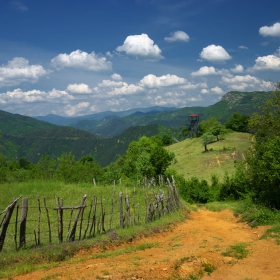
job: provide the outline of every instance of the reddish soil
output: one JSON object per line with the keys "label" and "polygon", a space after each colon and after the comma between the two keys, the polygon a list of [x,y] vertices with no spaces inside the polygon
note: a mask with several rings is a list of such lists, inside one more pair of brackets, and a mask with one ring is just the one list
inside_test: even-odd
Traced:
{"label": "reddish soil", "polygon": [[[280,279],[280,248],[273,239],[267,240],[259,239],[268,227],[252,228],[246,224],[238,222],[238,218],[230,211],[213,212],[202,210],[190,212],[188,220],[174,226],[169,230],[148,237],[136,239],[128,243],[107,249],[106,252],[116,250],[130,246],[150,243],[158,246],[119,255],[114,257],[91,259],[93,255],[100,252],[100,248],[80,252],[69,261],[60,263],[52,269],[40,270],[24,275],[13,277],[14,280],[41,279],[61,279],[66,280],[75,279],[198,279],[245,280],[253,279],[266,280]],[[246,258],[242,259],[222,255],[231,245],[246,243],[250,253]],[[205,270],[207,268],[216,268],[209,276]]]}

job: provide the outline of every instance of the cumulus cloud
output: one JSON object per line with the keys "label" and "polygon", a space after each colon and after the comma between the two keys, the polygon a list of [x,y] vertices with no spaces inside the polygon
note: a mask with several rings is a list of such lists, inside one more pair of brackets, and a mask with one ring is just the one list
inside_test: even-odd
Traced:
{"label": "cumulus cloud", "polygon": [[165,98],[159,95],[155,97],[155,98],[151,100],[151,103],[157,106],[167,106],[165,105],[171,106],[175,106],[175,107],[179,106],[181,107],[187,104],[187,100],[186,99],[178,98],[173,97]]}
{"label": "cumulus cloud", "polygon": [[207,83],[196,83],[198,84],[190,83],[190,82],[185,85],[179,87],[181,88],[184,89],[190,89],[203,88],[207,87]]}
{"label": "cumulus cloud", "polygon": [[201,92],[202,94],[206,94],[210,92],[209,91],[208,89],[202,89]]}
{"label": "cumulus cloud", "polygon": [[271,90],[271,83],[250,75],[240,76],[242,75],[238,75],[230,78],[228,77],[222,77],[221,82],[222,84],[226,84],[228,88],[235,90],[243,91],[246,90]]}
{"label": "cumulus cloud", "polygon": [[213,66],[209,67],[208,66],[205,66],[201,67],[198,71],[194,72],[191,73],[191,76],[198,76],[213,75],[218,75],[218,73],[214,67]]}
{"label": "cumulus cloud", "polygon": [[124,95],[131,95],[139,93],[145,90],[140,86],[132,84],[128,85],[127,83],[124,83],[122,87],[116,88],[112,90],[109,92],[108,93],[109,96]]}
{"label": "cumulus cloud", "polygon": [[22,57],[16,57],[9,61],[8,61],[7,65],[2,65],[0,68],[0,87],[9,86],[14,86],[24,82],[29,82],[33,83],[37,82],[39,78],[44,76],[47,75],[48,71],[47,71],[40,65],[29,65],[29,61]]}
{"label": "cumulus cloud", "polygon": [[27,103],[42,102],[40,103],[46,102],[55,103],[59,102],[66,103],[69,101],[74,99],[74,97],[70,95],[65,91],[63,91],[55,89],[55,88],[48,92],[37,90],[23,91],[22,89],[18,88],[12,91],[8,91],[5,93],[0,94],[0,104],[4,105],[15,104],[22,104]]}
{"label": "cumulus cloud", "polygon": [[250,71],[261,70],[274,70],[279,71],[280,69],[280,47],[275,54],[259,57],[255,60],[255,65],[251,68],[247,69]]}
{"label": "cumulus cloud", "polygon": [[105,57],[98,55],[93,52],[89,54],[89,53],[81,51],[82,50],[77,50],[75,51],[74,51],[69,54],[63,53],[65,54],[60,54],[51,60],[51,64],[56,68],[59,69],[67,67],[84,69],[92,71],[95,71],[110,70],[112,66],[111,62],[107,61]]}
{"label": "cumulus cloud", "polygon": [[210,67],[206,66],[202,66],[198,71],[190,73],[192,74],[190,75],[195,77],[198,76],[216,75],[225,75],[229,76],[231,75],[229,70],[225,69],[216,70],[213,66]]}
{"label": "cumulus cloud", "polygon": [[117,81],[121,81],[122,79],[121,75],[120,75],[116,73],[112,74],[111,77],[112,79]]}
{"label": "cumulus cloud", "polygon": [[176,32],[172,32],[169,37],[165,37],[164,39],[169,42],[181,41],[188,42],[190,38],[189,38],[188,34],[187,34],[183,31],[174,31]]}
{"label": "cumulus cloud", "polygon": [[244,70],[243,66],[239,64],[238,66],[236,63],[235,68],[231,68],[230,70],[234,73],[242,73]]}
{"label": "cumulus cloud", "polygon": [[163,59],[160,48],[155,44],[153,40],[149,38],[150,37],[146,34],[143,34],[139,35],[132,35],[127,37],[124,42],[122,46],[117,47],[116,50],[119,52],[124,52],[128,55],[129,55],[142,58],[149,61],[156,61],[162,59]]}
{"label": "cumulus cloud", "polygon": [[107,88],[110,87],[120,87],[124,85],[124,84],[126,84],[121,81],[104,80],[103,80],[101,83],[98,83],[98,87],[102,88],[107,87]]}
{"label": "cumulus cloud", "polygon": [[261,35],[265,37],[269,36],[278,37],[280,36],[280,23],[278,22],[269,27],[268,26],[264,26],[259,29],[260,36]]}
{"label": "cumulus cloud", "polygon": [[83,83],[79,84],[69,84],[67,88],[67,91],[69,91],[73,93],[76,93],[81,94],[85,93],[87,94],[92,92],[92,91],[89,87],[89,86]]}
{"label": "cumulus cloud", "polygon": [[178,76],[169,74],[158,77],[152,74],[150,74],[146,76],[139,82],[140,86],[151,88],[156,88],[169,86],[180,85],[185,83],[186,81],[186,79],[178,77]]}
{"label": "cumulus cloud", "polygon": [[213,44],[204,48],[200,54],[200,56],[202,59],[216,63],[220,63],[231,59],[231,57],[227,52],[222,46],[217,46]]}
{"label": "cumulus cloud", "polygon": [[65,114],[68,116],[73,116],[78,115],[82,112],[87,108],[89,107],[90,103],[88,102],[79,102],[78,104],[74,105],[72,105],[68,104],[65,108]]}
{"label": "cumulus cloud", "polygon": [[224,92],[220,87],[216,86],[216,87],[211,88],[211,92],[215,92],[214,93],[219,95],[224,94]]}

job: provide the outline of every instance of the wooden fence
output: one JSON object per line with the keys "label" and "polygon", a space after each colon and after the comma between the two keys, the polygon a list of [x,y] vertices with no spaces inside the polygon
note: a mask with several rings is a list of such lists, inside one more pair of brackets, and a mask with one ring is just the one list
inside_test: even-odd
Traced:
{"label": "wooden fence", "polygon": [[55,197],[55,207],[48,207],[46,199],[41,200],[38,196],[36,204],[30,202],[29,198],[20,196],[12,201],[0,214],[0,253],[4,248],[7,250],[38,246],[42,245],[66,242],[70,242],[94,237],[101,234],[108,234],[115,236],[114,230],[139,225],[145,223],[150,223],[161,217],[179,209],[181,204],[173,176],[171,181],[167,179],[166,183],[159,186],[153,186],[150,184],[142,188],[144,199],[140,202],[136,200],[134,195],[125,195],[121,192],[117,193],[114,187],[111,199],[107,200],[93,196],[87,206],[85,201],[89,200],[87,195],[83,196],[78,206],[64,206],[65,201],[61,198]]}

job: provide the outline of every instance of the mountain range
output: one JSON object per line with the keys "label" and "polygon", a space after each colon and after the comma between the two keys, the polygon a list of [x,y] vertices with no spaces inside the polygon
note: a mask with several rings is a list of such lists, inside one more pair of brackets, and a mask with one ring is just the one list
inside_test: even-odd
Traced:
{"label": "mountain range", "polygon": [[158,134],[167,134],[177,138],[182,127],[188,124],[188,115],[192,113],[200,114],[200,121],[214,116],[222,123],[226,122],[235,112],[250,115],[254,112],[261,111],[259,107],[272,97],[272,92],[241,92],[231,91],[224,95],[219,102],[207,107],[188,107],[177,109],[173,107],[162,107],[140,108],[133,109],[121,112],[112,112],[108,111],[87,116],[69,118],[52,115],[33,118],[10,113],[0,110],[0,129],[2,132],[0,139],[0,152],[6,156],[9,160],[15,160],[21,158],[25,158],[30,161],[36,163],[42,155],[48,155],[56,158],[65,152],[72,152],[77,159],[85,155],[92,155],[101,166],[105,166],[118,158],[124,154],[130,142],[139,139],[142,135],[150,136]]}

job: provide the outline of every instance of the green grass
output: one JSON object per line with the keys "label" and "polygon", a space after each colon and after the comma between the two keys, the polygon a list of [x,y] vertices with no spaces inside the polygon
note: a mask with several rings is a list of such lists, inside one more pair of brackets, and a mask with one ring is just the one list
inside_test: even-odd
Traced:
{"label": "green grass", "polygon": [[180,173],[187,179],[192,177],[196,177],[199,179],[204,179],[210,182],[212,174],[216,174],[221,181],[223,179],[226,172],[230,175],[233,174],[235,166],[235,161],[239,161],[243,159],[243,155],[252,144],[252,136],[247,133],[239,133],[235,132],[224,135],[224,139],[208,145],[209,152],[204,153],[204,148],[202,144],[202,140],[199,138],[187,139],[181,142],[172,145],[166,148],[175,154],[176,162],[170,167]]}
{"label": "green grass", "polygon": [[233,257],[237,259],[242,259],[247,257],[249,253],[249,252],[248,248],[247,250],[248,244],[244,243],[238,243],[238,244],[230,246],[225,252],[222,252],[223,257],[224,256]]}
{"label": "green grass", "polygon": [[[114,257],[114,255],[123,254],[139,250],[143,250],[158,246],[157,244],[145,244],[135,247],[128,246],[126,249],[113,252],[107,251],[107,244],[117,244],[130,241],[138,236],[148,236],[151,234],[169,230],[172,224],[186,219],[187,212],[185,208],[165,216],[151,223],[145,223],[145,219],[146,205],[144,201],[147,197],[154,197],[153,192],[157,190],[153,188],[146,192],[140,188],[118,185],[115,191],[115,199],[118,200],[118,195],[120,191],[130,195],[131,216],[133,216],[133,204],[140,203],[141,220],[140,224],[122,229],[116,224],[119,224],[119,213],[117,208],[115,211],[116,219],[112,226],[113,229],[111,233],[97,235],[93,238],[67,243],[58,244],[56,239],[56,211],[52,209],[55,205],[55,195],[64,198],[64,205],[71,206],[79,204],[83,195],[88,193],[88,198],[85,203],[89,206],[89,201],[94,195],[98,197],[100,202],[101,195],[104,207],[105,205],[107,218],[110,214],[111,208],[111,203],[107,205],[106,200],[111,201],[112,195],[112,186],[94,186],[90,184],[66,184],[55,182],[50,183],[38,182],[33,182],[29,183],[20,183],[15,185],[1,184],[1,192],[4,196],[0,196],[0,212],[8,206],[13,197],[17,197],[21,194],[29,198],[28,221],[28,226],[31,230],[27,236],[27,247],[23,250],[15,251],[15,246],[13,237],[15,229],[14,224],[15,220],[14,213],[11,220],[11,226],[9,226],[3,250],[0,254],[0,277],[10,277],[14,275],[30,272],[37,269],[46,269],[52,266],[55,266],[57,262],[69,260],[75,253],[82,249],[87,249],[93,246],[99,246],[104,251],[92,258]],[[41,213],[41,246],[34,248],[34,240],[33,229],[37,230],[38,220],[38,194],[40,194],[41,202],[41,208],[43,205],[42,199],[46,198],[51,218],[55,220],[53,231],[53,244],[49,245],[46,234],[43,239],[43,234],[46,229],[46,215],[44,207]],[[69,215],[70,211],[64,211],[64,216],[65,220],[69,219]],[[85,211],[84,218],[87,219],[89,208],[88,206]],[[67,233],[68,222],[65,222],[65,237]],[[105,226],[108,232],[108,222]],[[117,202],[116,200],[115,207],[119,207]],[[74,211],[73,220],[76,213]]]}
{"label": "green grass", "polygon": [[275,225],[271,228],[267,230],[265,234],[260,238],[262,239],[273,238],[275,239],[277,244],[280,245],[280,224],[276,224],[278,225]]}

